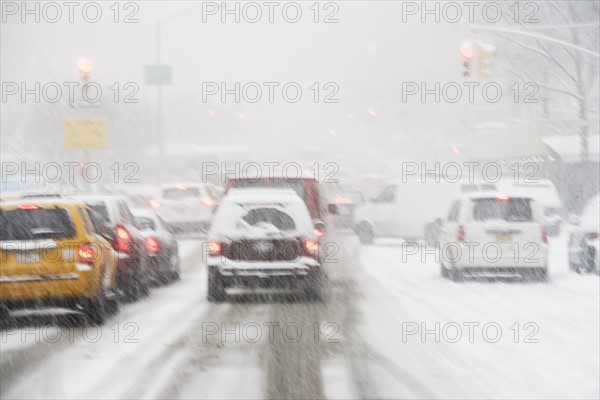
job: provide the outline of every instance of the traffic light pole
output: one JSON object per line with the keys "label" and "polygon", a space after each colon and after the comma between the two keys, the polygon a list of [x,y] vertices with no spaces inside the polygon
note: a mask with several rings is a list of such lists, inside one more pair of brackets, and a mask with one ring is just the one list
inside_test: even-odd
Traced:
{"label": "traffic light pole", "polygon": [[[165,155],[163,131],[162,100],[162,86],[159,82],[157,85],[157,115],[156,119],[157,133],[157,143],[159,158],[159,168],[158,175],[159,185],[163,185],[163,171],[161,164],[165,159]],[[156,65],[161,65],[161,46],[160,41],[161,23],[158,19],[155,24],[156,44]]]}

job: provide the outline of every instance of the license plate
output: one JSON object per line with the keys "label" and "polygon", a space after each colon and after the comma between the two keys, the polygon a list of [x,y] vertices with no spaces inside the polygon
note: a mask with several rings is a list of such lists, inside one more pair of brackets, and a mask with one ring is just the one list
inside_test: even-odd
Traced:
{"label": "license plate", "polygon": [[19,263],[39,263],[40,261],[40,254],[37,252],[20,252],[22,253],[17,253],[17,259]]}
{"label": "license plate", "polygon": [[506,233],[498,233],[500,234],[496,234],[496,241],[499,242],[511,242],[512,240],[512,238],[510,234]]}

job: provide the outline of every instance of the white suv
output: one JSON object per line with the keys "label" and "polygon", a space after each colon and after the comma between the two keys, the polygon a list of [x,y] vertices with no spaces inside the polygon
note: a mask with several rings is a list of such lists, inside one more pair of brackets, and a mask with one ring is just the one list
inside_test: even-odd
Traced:
{"label": "white suv", "polygon": [[291,189],[272,189],[231,189],[220,205],[215,214],[208,237],[207,247],[208,283],[208,297],[210,301],[224,301],[226,293],[224,289],[236,286],[290,286],[301,289],[312,299],[319,299],[322,277],[321,264],[319,260],[319,241],[314,226],[304,201]]}
{"label": "white suv", "polygon": [[210,186],[206,184],[190,183],[181,183],[164,187],[162,191],[162,199],[154,206],[156,214],[160,216],[170,231],[174,233],[187,232],[207,232],[213,211],[218,203],[218,195],[212,191]]}
{"label": "white suv", "polygon": [[451,278],[455,281],[461,281],[464,277],[491,276],[533,276],[545,282],[547,275],[547,262],[548,242],[541,209],[534,199],[520,195],[511,196],[507,193],[476,192],[467,194],[457,198],[452,203],[449,214],[440,234],[440,255],[442,276]]}

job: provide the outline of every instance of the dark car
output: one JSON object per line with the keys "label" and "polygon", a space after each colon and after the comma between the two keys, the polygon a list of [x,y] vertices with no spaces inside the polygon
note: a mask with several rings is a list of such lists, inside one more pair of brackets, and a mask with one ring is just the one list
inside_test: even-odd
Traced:
{"label": "dark car", "polygon": [[154,282],[162,285],[171,283],[180,279],[180,261],[178,247],[178,243],[172,234],[167,229],[163,221],[156,214],[151,211],[146,210],[132,209],[136,225],[141,232],[145,239],[145,248],[149,258],[151,276]]}
{"label": "dark car", "polygon": [[118,288],[131,300],[136,300],[143,296],[148,295],[151,281],[149,260],[145,248],[145,238],[141,231],[137,228],[127,200],[123,196],[86,194],[76,196],[88,205],[92,212],[94,219],[94,224],[100,224],[97,228],[102,231],[111,244],[117,255],[117,280]]}

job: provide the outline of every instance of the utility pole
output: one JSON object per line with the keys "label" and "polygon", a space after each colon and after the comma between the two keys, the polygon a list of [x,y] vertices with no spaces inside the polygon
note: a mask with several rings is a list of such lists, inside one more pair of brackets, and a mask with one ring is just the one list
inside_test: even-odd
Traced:
{"label": "utility pole", "polygon": [[[164,139],[162,126],[163,122],[162,113],[162,85],[157,83],[157,119],[156,123],[157,127],[157,141],[159,157],[160,162],[164,162],[165,158]],[[161,66],[161,46],[160,42],[161,24],[160,20],[156,20],[155,27],[156,38],[155,42],[156,46],[156,66]],[[159,181],[159,185],[163,185],[163,168],[159,165],[158,175]]]}

